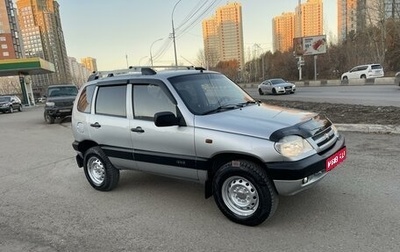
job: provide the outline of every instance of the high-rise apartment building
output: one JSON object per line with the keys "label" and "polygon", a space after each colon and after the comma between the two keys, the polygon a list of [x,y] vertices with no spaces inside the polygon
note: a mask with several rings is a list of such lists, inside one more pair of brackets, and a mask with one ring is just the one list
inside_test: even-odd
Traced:
{"label": "high-rise apartment building", "polygon": [[22,44],[20,37],[15,8],[14,7],[12,0],[1,0],[0,3],[0,59],[14,59],[23,57]]}
{"label": "high-rise apartment building", "polygon": [[400,0],[337,0],[338,20],[338,33],[339,41],[343,41],[347,38],[350,33],[354,33],[365,30],[368,26],[373,25],[377,25],[383,21],[390,18],[396,19],[400,19]]}
{"label": "high-rise apartment building", "polygon": [[400,19],[400,0],[384,0],[385,18],[387,18]]}
{"label": "high-rise apartment building", "polygon": [[295,19],[295,13],[293,12],[288,12],[273,18],[272,24],[273,28],[273,50],[276,51],[284,52],[292,50],[293,46],[294,31],[295,23],[294,25]]}
{"label": "high-rise apartment building", "polygon": [[99,70],[97,68],[97,62],[95,58],[87,57],[86,58],[82,58],[81,60],[81,64],[85,67],[91,72]]}
{"label": "high-rise apartment building", "polygon": [[305,37],[310,36],[323,35],[323,4],[322,0],[307,0],[307,3],[302,3],[296,7],[295,16],[295,37]]}
{"label": "high-rise apartment building", "polygon": [[242,8],[240,4],[235,2],[236,3],[230,3],[217,9],[217,10],[214,16],[203,21],[202,25],[203,29],[204,51],[208,66],[215,66],[218,62],[223,61],[237,60],[240,69],[242,69],[244,65],[244,50],[242,20]]}
{"label": "high-rise apartment building", "polygon": [[54,64],[55,69],[55,73],[38,75],[32,76],[33,90],[38,93],[43,93],[48,85],[56,84],[71,83],[71,77],[65,43],[62,29],[58,3],[54,0],[17,0],[18,18],[26,57],[40,57]]}
{"label": "high-rise apartment building", "polygon": [[339,41],[343,41],[347,36],[350,32],[355,32],[357,29],[358,11],[357,13],[358,0],[338,0],[337,2],[338,26],[338,35]]}

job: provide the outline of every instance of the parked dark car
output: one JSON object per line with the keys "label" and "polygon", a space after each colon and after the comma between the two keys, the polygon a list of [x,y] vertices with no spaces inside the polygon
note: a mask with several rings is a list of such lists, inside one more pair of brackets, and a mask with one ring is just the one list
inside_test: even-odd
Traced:
{"label": "parked dark car", "polygon": [[0,96],[0,111],[3,113],[10,112],[8,113],[13,113],[15,110],[22,111],[22,103],[20,99],[16,96],[12,95],[8,96]]}
{"label": "parked dark car", "polygon": [[52,85],[48,87],[46,94],[46,101],[44,111],[44,120],[49,124],[53,124],[57,118],[64,118],[68,116],[71,116],[72,112],[73,103],[78,92],[77,86],[70,84],[66,85]]}

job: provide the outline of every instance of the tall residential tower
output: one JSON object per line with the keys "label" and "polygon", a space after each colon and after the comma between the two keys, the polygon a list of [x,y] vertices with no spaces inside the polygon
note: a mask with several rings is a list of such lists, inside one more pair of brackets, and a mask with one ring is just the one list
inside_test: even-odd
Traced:
{"label": "tall residential tower", "polygon": [[230,3],[222,7],[218,8],[214,16],[208,19],[204,20],[202,24],[203,30],[204,50],[207,63],[210,66],[215,66],[218,62],[223,61],[237,60],[240,69],[242,69],[244,65],[244,50],[242,20],[242,8],[240,4],[235,2],[236,3]]}
{"label": "tall residential tower", "polygon": [[21,29],[25,54],[26,57],[40,57],[54,64],[55,69],[55,73],[38,75],[32,76],[32,79],[34,91],[43,93],[47,86],[55,84],[71,83],[71,77],[68,58],[62,29],[58,3],[54,0],[17,0],[18,18]]}
{"label": "tall residential tower", "polygon": [[307,2],[300,5],[296,7],[295,15],[295,37],[305,37],[310,36],[323,35],[323,4],[322,0],[308,0]]}
{"label": "tall residential tower", "polygon": [[23,57],[22,44],[20,37],[17,20],[16,13],[12,0],[2,0],[0,3],[0,59],[14,59]]}
{"label": "tall residential tower", "polygon": [[293,46],[294,30],[295,24],[294,26],[295,16],[294,12],[287,12],[289,13],[284,13],[280,16],[275,17],[272,22],[273,30],[273,50],[276,51],[284,52],[292,50]]}

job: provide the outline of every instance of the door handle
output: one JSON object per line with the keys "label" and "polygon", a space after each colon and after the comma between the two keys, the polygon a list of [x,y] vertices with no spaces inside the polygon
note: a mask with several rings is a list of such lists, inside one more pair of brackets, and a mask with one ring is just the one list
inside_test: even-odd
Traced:
{"label": "door handle", "polygon": [[96,128],[100,128],[102,126],[97,122],[96,121],[93,125],[93,123],[89,125],[92,127]]}
{"label": "door handle", "polygon": [[133,132],[144,133],[145,131],[139,126],[135,127],[137,128],[131,128],[132,133]]}

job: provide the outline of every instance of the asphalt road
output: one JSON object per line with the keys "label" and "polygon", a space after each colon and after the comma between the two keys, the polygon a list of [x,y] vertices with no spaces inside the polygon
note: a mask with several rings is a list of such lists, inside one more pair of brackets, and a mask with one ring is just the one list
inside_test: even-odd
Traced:
{"label": "asphalt road", "polygon": [[362,86],[314,86],[297,87],[296,93],[293,95],[265,95],[261,96],[259,95],[256,87],[250,88],[246,88],[246,91],[250,93],[254,97],[258,99],[262,98],[267,99],[276,99],[294,101],[322,102],[346,104],[353,104],[377,106],[393,106],[400,107],[400,87],[393,85],[364,85]]}
{"label": "asphalt road", "polygon": [[122,172],[119,185],[113,192],[100,192],[92,189],[86,180],[83,171],[76,166],[71,145],[73,140],[69,122],[51,125],[44,124],[41,107],[14,114],[0,114],[0,251],[14,252],[37,251],[43,252],[58,251],[316,251],[400,251],[400,186],[399,151],[400,135],[368,134],[345,132],[348,150],[348,159],[314,188],[291,197],[281,197],[277,212],[271,220],[256,227],[241,226],[226,219],[218,209],[212,198],[204,200],[203,187],[197,184],[135,172]]}

